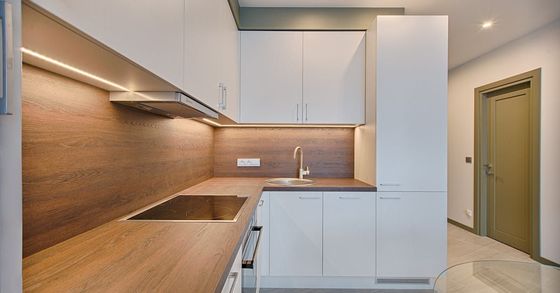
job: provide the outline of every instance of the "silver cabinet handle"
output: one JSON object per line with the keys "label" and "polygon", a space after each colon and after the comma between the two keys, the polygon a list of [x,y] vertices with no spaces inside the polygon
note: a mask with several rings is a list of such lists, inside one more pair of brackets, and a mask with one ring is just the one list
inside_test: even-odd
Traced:
{"label": "silver cabinet handle", "polygon": [[219,97],[218,108],[221,109],[223,108],[223,102],[224,88],[224,84],[220,82],[219,84],[218,82],[219,92]]}
{"label": "silver cabinet handle", "polygon": [[0,115],[11,115],[8,110],[8,95],[10,83],[10,75],[13,65],[13,56],[12,13],[12,8],[11,3],[1,1],[0,4],[0,37],[1,41],[0,76]]}
{"label": "silver cabinet handle", "polygon": [[338,199],[343,200],[357,200],[361,199],[360,197],[344,196],[339,196]]}
{"label": "silver cabinet handle", "polygon": [[401,184],[399,183],[381,183],[378,185],[383,186],[391,186],[389,187],[396,186],[394,187],[398,186],[401,186]]}
{"label": "silver cabinet handle", "polygon": [[310,200],[321,199],[321,197],[313,197],[299,196],[298,198],[301,200]]}
{"label": "silver cabinet handle", "polygon": [[305,107],[305,121],[308,121],[308,105],[306,102]]}
{"label": "silver cabinet handle", "polygon": [[258,204],[258,206],[263,206],[264,202],[265,201],[261,199]]}
{"label": "silver cabinet handle", "polygon": [[[258,233],[257,239],[256,242],[251,258],[246,260],[244,258],[242,261],[242,268],[249,269],[254,269],[254,265],[256,261],[258,249],[259,249],[262,234],[263,226],[252,226],[250,233],[254,232]],[[245,255],[245,251],[244,250],[243,255]]]}
{"label": "silver cabinet handle", "polygon": [[296,121],[299,122],[299,104],[296,104]]}
{"label": "silver cabinet handle", "polygon": [[402,198],[398,197],[388,197],[383,196],[379,197],[379,199],[384,200],[399,200]]}
{"label": "silver cabinet handle", "polygon": [[225,110],[227,109],[227,101],[228,93],[227,88],[225,85],[223,88],[224,95],[223,93],[222,100],[222,109]]}
{"label": "silver cabinet handle", "polygon": [[234,280],[230,288],[229,293],[233,293],[235,292],[235,288],[239,278],[239,273],[237,272],[233,272],[227,277],[230,278],[234,278]]}

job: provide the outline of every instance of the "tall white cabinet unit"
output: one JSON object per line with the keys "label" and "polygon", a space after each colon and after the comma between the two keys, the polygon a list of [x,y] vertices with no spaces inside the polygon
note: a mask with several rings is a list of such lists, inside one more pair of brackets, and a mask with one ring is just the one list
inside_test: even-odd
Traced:
{"label": "tall white cabinet unit", "polygon": [[446,268],[446,219],[447,167],[447,16],[378,16],[368,33],[370,38],[374,38],[375,64],[375,78],[376,132],[376,181],[378,189],[377,200],[376,244],[377,255],[376,272],[378,281],[396,283],[433,278]]}

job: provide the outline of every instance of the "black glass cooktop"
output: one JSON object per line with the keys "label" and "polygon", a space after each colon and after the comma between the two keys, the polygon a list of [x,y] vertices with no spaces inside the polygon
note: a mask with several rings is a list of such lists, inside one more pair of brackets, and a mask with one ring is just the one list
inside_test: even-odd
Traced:
{"label": "black glass cooktop", "polygon": [[212,195],[180,195],[129,218],[128,220],[165,220],[208,221],[235,221],[240,210],[247,198],[247,197]]}

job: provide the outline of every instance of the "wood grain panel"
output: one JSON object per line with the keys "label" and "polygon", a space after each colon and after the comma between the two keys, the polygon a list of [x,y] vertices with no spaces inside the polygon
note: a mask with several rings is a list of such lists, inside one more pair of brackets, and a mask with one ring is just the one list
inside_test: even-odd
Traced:
{"label": "wood grain panel", "polygon": [[[215,154],[214,161],[214,176],[280,177],[296,177],[299,164],[293,157],[293,151],[296,146],[302,146],[304,153],[304,168],[309,165],[311,172],[310,177],[321,178],[353,178],[354,164],[354,129],[348,128],[219,128],[214,131]],[[236,158],[261,158],[261,167],[236,167]]]}
{"label": "wood grain panel", "polygon": [[191,120],[168,119],[110,103],[108,92],[25,64],[23,70],[23,216],[24,228],[23,243],[24,257],[107,222],[213,176],[213,128]]}

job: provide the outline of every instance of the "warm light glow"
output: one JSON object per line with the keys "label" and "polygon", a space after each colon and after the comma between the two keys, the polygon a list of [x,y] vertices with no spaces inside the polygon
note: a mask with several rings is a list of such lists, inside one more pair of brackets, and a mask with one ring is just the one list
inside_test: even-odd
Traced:
{"label": "warm light glow", "polygon": [[490,28],[494,25],[494,21],[492,20],[487,21],[483,22],[481,26],[483,30],[484,29],[488,29]]}
{"label": "warm light glow", "polygon": [[323,125],[301,124],[284,124],[280,125],[266,124],[246,124],[224,125],[209,119],[203,118],[202,120],[207,123],[211,124],[217,127],[228,128],[355,128],[361,125]]}
{"label": "warm light glow", "polygon": [[30,50],[26,48],[22,47],[21,49],[22,53],[27,54],[60,67],[61,67],[89,78],[119,89],[125,91],[131,91],[125,87],[107,80],[95,75],[80,69],[62,62],[46,56],[34,51]]}

